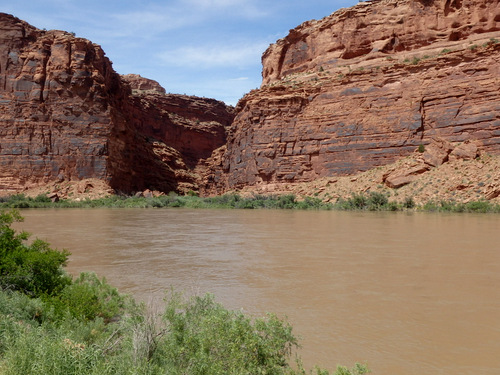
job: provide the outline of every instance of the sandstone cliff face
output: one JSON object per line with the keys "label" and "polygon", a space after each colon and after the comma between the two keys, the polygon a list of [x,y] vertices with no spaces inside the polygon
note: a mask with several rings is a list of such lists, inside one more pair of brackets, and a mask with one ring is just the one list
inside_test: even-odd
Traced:
{"label": "sandstone cliff face", "polygon": [[[213,99],[171,94],[164,94],[158,89],[151,89],[155,84],[144,84],[144,79],[130,76],[124,76],[125,81],[129,83],[134,93],[124,108],[128,121],[151,145],[156,160],[154,165],[146,169],[149,176],[146,180],[156,181],[175,182],[175,187],[165,188],[160,188],[153,184],[134,189],[143,191],[145,187],[165,191],[173,191],[186,192],[190,190],[198,191],[202,187],[205,176],[209,173],[209,164],[205,161],[210,158],[213,151],[226,143],[226,132],[234,118],[233,108]],[[140,155],[144,152],[138,151],[136,155]]]}
{"label": "sandstone cliff face", "polygon": [[23,22],[3,13],[0,18],[0,108],[1,117],[0,138],[0,189],[20,189],[31,184],[42,183],[55,179],[77,179],[89,175],[104,179],[110,178],[107,172],[108,156],[107,141],[110,137],[111,127],[110,95],[119,95],[119,78],[113,72],[110,64],[99,47],[87,41],[63,32],[54,31],[46,32],[38,30]]}
{"label": "sandstone cliff face", "polygon": [[437,139],[442,139],[455,145],[465,141],[474,142],[482,152],[500,153],[500,7],[497,0],[473,0],[453,1],[382,0],[362,3],[348,9],[343,9],[319,21],[309,21],[291,31],[287,37],[270,46],[263,56],[263,86],[245,96],[237,106],[237,116],[231,129],[226,150],[222,157],[218,154],[220,169],[213,174],[214,192],[254,185],[309,181],[326,176],[348,175],[390,163]]}
{"label": "sandstone cliff face", "polygon": [[[148,189],[165,191],[197,188],[200,178],[195,169],[204,163],[202,159],[214,149],[225,143],[225,127],[232,119],[232,109],[218,102],[185,97],[165,96],[164,90],[158,83],[135,76],[122,78],[116,74],[101,48],[87,40],[62,31],[41,31],[10,15],[0,13],[0,190],[14,192],[54,182],[66,182],[94,178],[104,181],[116,190],[126,192]],[[221,124],[213,111],[224,116]],[[186,125],[187,115],[194,124]],[[190,113],[191,101],[195,109]]]}

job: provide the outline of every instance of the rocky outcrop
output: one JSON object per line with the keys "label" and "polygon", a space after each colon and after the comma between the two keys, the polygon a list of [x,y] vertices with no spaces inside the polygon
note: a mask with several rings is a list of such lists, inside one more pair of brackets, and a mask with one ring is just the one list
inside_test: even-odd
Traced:
{"label": "rocky outcrop", "polygon": [[168,95],[158,83],[133,75],[122,78],[115,72],[100,46],[67,32],[54,30],[42,31],[10,15],[0,13],[0,191],[15,192],[42,185],[51,185],[55,181],[62,185],[87,179],[97,179],[105,182],[116,191],[129,192],[148,189],[163,191],[197,189],[205,163],[204,159],[215,149],[225,143],[225,128],[232,120],[232,108],[216,101],[191,97]]}
{"label": "rocky outcrop", "polygon": [[263,56],[263,87],[248,94],[237,105],[237,116],[232,126],[224,155],[218,162],[220,167],[210,178],[216,192],[252,185],[305,182],[328,176],[349,175],[391,163],[414,152],[420,145],[427,146],[437,137],[456,146],[460,142],[471,141],[486,153],[500,153],[500,8],[497,0],[470,0],[466,1],[440,0],[381,0],[361,3],[349,9],[342,9],[319,21],[309,21],[290,31],[289,35],[270,46]]}
{"label": "rocky outcrop", "polygon": [[[116,191],[131,192],[150,190],[160,192],[198,190],[210,194],[251,186],[270,187],[266,191],[281,191],[280,186],[312,182],[327,178],[333,186],[339,178],[392,163],[421,149],[417,162],[410,162],[381,176],[376,183],[400,189],[410,188],[412,182],[431,174],[435,168],[462,165],[480,155],[500,154],[500,8],[497,0],[373,0],[340,10],[321,20],[305,22],[269,48],[263,55],[263,82],[261,88],[245,95],[234,109],[212,99],[169,94],[156,82],[137,75],[118,76],[99,45],[62,31],[41,31],[10,15],[0,14],[0,190],[13,192],[36,186],[64,186],[65,191],[73,191],[67,183],[76,182],[75,191],[88,190],[100,181]],[[498,198],[498,181],[486,181],[487,197]],[[472,185],[453,185],[449,191],[472,190]]]}
{"label": "rocky outcrop", "polygon": [[110,124],[112,116],[111,98],[120,95],[120,78],[111,70],[111,65],[100,48],[85,40],[73,37],[70,33],[53,31],[49,32],[41,31],[9,15],[1,14],[0,19],[0,135],[1,139],[0,162],[0,188],[18,190],[33,184],[43,183],[53,180],[80,179],[86,176],[94,176],[101,179],[111,179],[108,172],[109,144],[112,128]]}
{"label": "rocky outcrop", "polygon": [[[175,186],[166,188],[154,183],[135,188],[136,191],[148,188],[153,190],[186,192],[190,190],[199,191],[203,186],[204,177],[209,173],[210,165],[206,162],[211,156],[213,151],[226,143],[226,130],[230,125],[234,117],[233,108],[213,99],[195,97],[191,96],[136,91],[122,111],[127,114],[128,122],[145,138],[152,149],[155,156],[155,164],[150,166],[147,170],[147,181],[154,181],[175,182]],[[144,151],[137,150],[136,154],[141,156]]]}
{"label": "rocky outcrop", "polygon": [[125,75],[122,75],[122,79],[128,83],[134,93],[140,94],[141,93],[156,93],[165,94],[166,90],[157,82],[153,80],[143,77],[137,74],[129,74]]}

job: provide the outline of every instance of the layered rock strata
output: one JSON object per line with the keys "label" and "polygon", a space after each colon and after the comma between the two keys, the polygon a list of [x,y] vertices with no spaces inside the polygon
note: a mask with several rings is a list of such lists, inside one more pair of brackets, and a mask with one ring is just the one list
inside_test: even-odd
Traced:
{"label": "layered rock strata", "polygon": [[[163,191],[197,189],[200,177],[196,169],[204,165],[204,159],[213,149],[225,144],[225,128],[232,120],[232,109],[219,102],[197,98],[168,96],[158,83],[137,76],[121,77],[115,72],[100,46],[66,32],[53,30],[47,31],[40,30],[10,15],[0,13],[0,191],[13,192],[55,182],[79,181],[90,178],[104,181],[117,191],[131,192],[148,188]],[[221,121],[213,112],[221,115]]]}
{"label": "layered rock strata", "polygon": [[[171,190],[180,192],[199,191],[204,185],[205,176],[210,173],[210,165],[206,162],[211,156],[213,151],[226,143],[226,132],[234,117],[234,109],[217,100],[183,95],[169,94],[164,94],[147,89],[147,91],[138,89],[128,76],[124,79],[130,83],[134,93],[123,110],[127,115],[128,121],[146,140],[151,147],[155,156],[155,163],[147,171],[148,175],[146,180],[157,181],[175,181],[175,187],[159,189],[152,184],[135,189],[142,191],[144,187],[165,191]],[[137,151],[138,156],[143,152]],[[168,168],[158,168],[163,166]]]}
{"label": "layered rock strata", "polygon": [[453,143],[454,147],[461,142],[472,141],[485,153],[500,153],[500,8],[497,0],[421,0],[381,0],[362,3],[348,9],[342,9],[319,21],[309,21],[290,31],[289,35],[270,46],[263,56],[263,87],[248,94],[237,105],[237,115],[230,132],[226,152],[216,154],[220,168],[212,175],[213,193],[252,185],[304,182],[327,176],[350,175],[392,162],[415,151],[419,145],[428,145],[439,140]]}

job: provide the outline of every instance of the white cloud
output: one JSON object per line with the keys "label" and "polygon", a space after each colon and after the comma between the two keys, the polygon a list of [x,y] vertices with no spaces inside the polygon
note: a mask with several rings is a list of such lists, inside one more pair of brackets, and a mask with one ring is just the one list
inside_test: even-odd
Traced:
{"label": "white cloud", "polygon": [[261,56],[264,51],[268,47],[269,43],[257,42],[259,43],[247,44],[223,45],[201,46],[193,46],[181,47],[171,50],[167,50],[159,54],[159,58],[165,63],[169,65],[180,66],[195,67],[199,69],[204,69],[218,67],[233,67],[242,68],[250,66],[260,62]]}

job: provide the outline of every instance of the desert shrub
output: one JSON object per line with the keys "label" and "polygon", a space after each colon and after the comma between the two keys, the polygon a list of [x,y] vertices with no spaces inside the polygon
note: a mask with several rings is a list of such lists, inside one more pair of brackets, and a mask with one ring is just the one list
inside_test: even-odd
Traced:
{"label": "desert shrub", "polygon": [[354,194],[350,199],[352,208],[357,209],[364,209],[367,207],[368,203],[367,197],[361,194]]}
{"label": "desert shrub", "polygon": [[49,330],[43,326],[35,327],[25,326],[20,328],[16,335],[7,337],[9,348],[3,356],[2,374],[7,375],[27,374],[36,375],[55,374],[76,375],[98,373],[93,371],[98,369],[104,363],[102,350],[97,346],[77,342],[66,336],[66,332],[59,330]]}
{"label": "desert shrub", "polygon": [[413,209],[416,205],[414,199],[411,197],[406,197],[403,202],[403,207],[407,209]]}
{"label": "desert shrub", "polygon": [[52,202],[50,198],[45,194],[40,194],[33,199],[34,202],[43,203],[50,203]]}
{"label": "desert shrub", "polygon": [[273,315],[264,318],[252,320],[241,312],[229,311],[219,304],[215,302],[213,296],[196,297],[184,302],[177,293],[168,299],[164,317],[169,334],[164,336],[152,358],[154,362],[166,369],[168,373],[181,374],[284,374],[291,370],[288,364],[292,349],[298,344],[289,324]]}
{"label": "desert shrub", "polygon": [[[441,200],[439,204],[439,211],[451,212],[456,211],[457,211],[457,204],[455,202],[451,201],[447,201]],[[459,208],[458,208],[459,211],[461,209]]]}
{"label": "desert shrub", "polygon": [[148,198],[147,202],[150,207],[156,208],[160,208],[165,207],[165,202],[158,198]]}
{"label": "desert shrub", "polygon": [[277,197],[275,204],[275,208],[284,209],[292,209],[295,207],[296,203],[296,199],[295,195],[291,194],[286,194],[288,195],[282,195]]}
{"label": "desert shrub", "polygon": [[241,209],[251,209],[262,208],[263,206],[259,200],[253,199],[249,198],[251,199],[244,199],[238,202],[237,203],[234,208]]}
{"label": "desert shrub", "polygon": [[476,201],[465,204],[464,210],[468,212],[478,212],[483,213],[490,212],[494,211],[493,206],[490,202],[486,201]]}
{"label": "desert shrub", "polygon": [[461,213],[465,212],[474,213],[496,213],[500,212],[500,205],[492,203],[488,201],[482,200],[476,201],[472,201],[467,203],[463,203],[452,201],[447,201],[443,200],[438,203],[431,201],[428,202],[423,205],[422,210],[427,211],[450,212]]}
{"label": "desert shrub", "polygon": [[298,202],[297,203],[297,208],[300,209],[331,209],[332,205],[327,203],[324,203],[320,198],[312,197],[305,197],[302,201]]}
{"label": "desert shrub", "polygon": [[127,297],[118,293],[117,289],[108,284],[104,278],[100,279],[93,273],[81,273],[77,279],[71,284],[65,287],[58,296],[50,301],[60,310],[65,308],[74,317],[81,320],[94,320],[99,317],[104,319],[105,321],[109,321],[122,315],[126,303]]}
{"label": "desert shrub", "polygon": [[385,207],[388,211],[397,211],[401,210],[401,206],[396,202],[392,201],[390,203],[389,201]]}
{"label": "desert shrub", "polygon": [[22,218],[17,211],[0,212],[0,288],[20,291],[33,297],[46,294],[51,295],[56,294],[72,281],[62,268],[66,263],[70,252],[51,249],[47,243],[38,239],[29,244],[27,242],[29,235],[25,232],[17,233],[10,225],[15,221],[22,221]]}
{"label": "desert shrub", "polygon": [[[0,291],[0,367],[2,375],[24,374],[39,375],[51,374],[110,375],[130,374],[139,375],[174,374],[273,374],[304,375],[313,373],[304,369],[297,358],[298,369],[290,365],[291,352],[298,345],[291,326],[284,320],[272,315],[262,318],[252,318],[239,311],[231,311],[216,303],[211,295],[186,299],[175,292],[167,299],[163,313],[153,314],[145,308],[129,307],[119,320],[106,323],[99,317],[94,320],[79,320],[67,315],[61,317],[59,321],[46,321],[39,323],[31,318],[33,313],[51,307],[37,299],[33,299],[16,292]],[[364,366],[357,365],[352,369],[338,367],[331,375],[360,375],[366,373]],[[317,368],[314,373],[326,375],[331,372]]]}
{"label": "desert shrub", "polygon": [[361,375],[366,374],[370,372],[366,365],[361,364],[357,363],[354,367],[350,369],[346,367],[342,366],[338,366],[334,374],[332,375]]}
{"label": "desert shrub", "polygon": [[21,333],[23,326],[31,326],[35,327],[39,325],[40,319],[43,312],[43,301],[31,298],[21,293],[15,292],[0,291],[0,362],[3,355],[11,346],[11,337],[19,337]]}
{"label": "desert shrub", "polygon": [[433,212],[435,211],[439,211],[439,205],[434,201],[428,201],[422,206],[422,210],[425,211]]}
{"label": "desert shrub", "polygon": [[370,193],[367,199],[367,205],[369,210],[375,211],[380,210],[386,208],[387,204],[388,204],[388,200],[387,196],[382,193],[378,192],[370,192]]}

